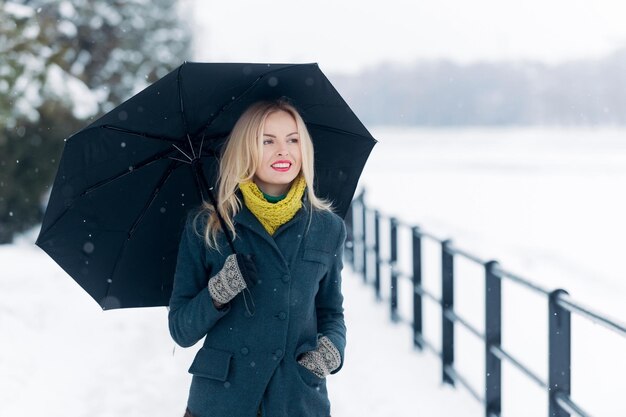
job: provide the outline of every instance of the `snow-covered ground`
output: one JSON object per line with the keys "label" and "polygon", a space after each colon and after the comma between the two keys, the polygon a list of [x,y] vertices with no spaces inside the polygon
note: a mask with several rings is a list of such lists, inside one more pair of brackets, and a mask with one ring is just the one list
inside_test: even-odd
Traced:
{"label": "snow-covered ground", "polygon": [[[371,130],[378,141],[360,182],[366,188],[368,204],[443,238],[452,238],[455,245],[484,259],[497,259],[505,269],[520,275],[549,290],[565,288],[575,300],[592,307],[623,323],[626,317],[626,264],[624,260],[626,223],[626,129],[608,128],[569,129],[561,128],[428,129],[380,128]],[[572,318],[572,397],[593,416],[626,416],[626,405],[617,402],[623,394],[623,377],[626,373],[626,339],[574,314]],[[503,347],[547,382],[547,300],[510,281],[503,281]],[[484,327],[484,270],[468,261],[459,258],[455,262],[455,311],[481,331]],[[547,395],[512,366],[503,364],[503,416],[541,416],[546,414]],[[462,327],[456,326],[455,364],[479,393],[484,383],[484,347]],[[429,240],[424,240],[424,286],[434,294],[440,294],[440,246]],[[439,346],[440,312],[432,302],[425,300],[425,325],[427,339]],[[410,273],[409,234],[401,229],[400,267]],[[411,289],[408,283],[400,281],[400,309],[405,317],[410,317]],[[388,273],[383,269],[383,294],[388,294]],[[383,238],[383,258],[388,258],[388,241]],[[388,226],[383,222],[382,231],[388,236]]]}
{"label": "snow-covered ground", "polygon": [[[549,289],[559,287],[569,290],[572,296],[622,321],[626,315],[626,265],[623,260],[626,204],[626,130],[537,130],[533,129],[441,130],[374,129],[373,134],[380,140],[362,177],[370,204],[407,221],[417,223],[439,236],[454,238],[457,245],[484,258],[497,258],[503,266]],[[0,416],[19,414],[55,416],[182,416],[190,379],[187,372],[196,348],[176,348],[168,333],[165,308],[102,311],[47,255],[33,245],[35,230],[12,245],[0,246]],[[414,352],[408,327],[389,324],[387,305],[373,303],[372,289],[361,284],[359,277],[346,270],[344,286],[348,341],[346,365],[339,374],[328,378],[334,416],[483,416],[480,405],[463,390],[440,385],[441,368],[433,354]],[[575,316],[573,320],[573,397],[595,417],[626,416],[626,408],[617,402],[623,395],[623,377],[626,373],[626,340]],[[503,284],[503,346],[545,379],[547,368],[547,301],[514,284]],[[508,365],[503,365],[503,416],[538,417],[547,415],[546,394]],[[482,329],[482,270],[460,260],[456,263],[455,309],[477,328]],[[470,334],[456,327],[455,364],[480,393],[482,384],[483,348]],[[428,241],[424,247],[424,285],[438,294],[438,248]],[[439,342],[440,313],[432,303],[425,302],[425,335],[437,346]],[[406,283],[401,283],[400,310],[407,317],[410,307]],[[407,268],[407,251],[400,250],[401,264]]]}
{"label": "snow-covered ground", "polygon": [[[176,348],[168,333],[166,308],[159,308],[104,311],[42,251],[33,245],[32,236],[12,245],[0,246],[0,264],[2,268],[0,289],[0,417],[13,415],[59,417],[146,417],[183,415],[190,378],[187,370],[199,345],[188,349]],[[345,365],[341,372],[328,378],[334,417],[361,416],[386,417],[410,414],[433,417],[442,416],[479,415],[480,408],[468,395],[439,384],[440,369],[433,355],[414,353],[409,332],[389,324],[384,306],[373,304],[371,289],[362,285],[360,279],[347,269],[344,278],[346,319],[349,330]]]}

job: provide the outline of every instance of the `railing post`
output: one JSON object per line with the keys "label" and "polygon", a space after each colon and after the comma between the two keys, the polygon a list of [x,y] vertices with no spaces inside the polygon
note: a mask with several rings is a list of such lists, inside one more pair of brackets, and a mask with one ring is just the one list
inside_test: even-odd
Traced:
{"label": "railing post", "polygon": [[365,192],[363,192],[362,197],[362,229],[363,233],[362,234],[363,239],[362,254],[362,266],[363,282],[366,283],[368,282],[368,273],[367,268],[368,258],[367,235],[367,211],[368,213],[367,207],[365,203]]}
{"label": "railing post", "polygon": [[568,294],[565,290],[557,289],[550,293],[549,300],[549,417],[567,417],[571,416],[556,403],[556,394],[559,392],[569,397],[571,393],[571,375],[570,371],[571,363],[571,316],[570,311],[559,306],[557,302],[558,297],[563,294]]}
{"label": "railing post", "polygon": [[490,261],[485,264],[485,357],[485,370],[486,374],[485,383],[485,413],[486,417],[501,415],[501,360],[490,351],[491,346],[501,347],[501,280],[495,273],[498,263],[495,261]]}
{"label": "railing post", "polygon": [[413,338],[414,346],[418,347],[421,351],[423,349],[422,338],[423,327],[422,324],[422,294],[417,289],[421,288],[422,278],[422,268],[421,245],[421,236],[419,227],[412,227],[412,240],[413,286]]}
{"label": "railing post", "polygon": [[377,209],[375,212],[375,283],[374,281],[376,299],[379,300],[381,299],[380,276],[381,271],[380,267],[381,263],[380,248],[380,214]]}
{"label": "railing post", "polygon": [[454,362],[454,322],[445,316],[447,310],[453,311],[454,301],[453,294],[454,282],[453,255],[450,248],[452,241],[446,240],[441,243],[442,249],[442,261],[441,265],[442,279],[442,289],[441,293],[442,311],[442,376],[443,382],[454,386],[455,382],[452,376],[445,370],[449,367],[452,367]]}
{"label": "railing post", "polygon": [[350,223],[352,227],[352,246],[351,250],[352,260],[352,265],[353,271],[357,272],[360,270],[357,268],[358,264],[357,256],[358,257],[357,249],[360,247],[361,235],[360,225],[357,225],[357,217],[355,217],[363,203],[363,190],[352,202],[350,211],[351,216]]}
{"label": "railing post", "polygon": [[390,218],[390,235],[391,239],[390,252],[391,276],[390,283],[390,307],[391,319],[394,323],[398,321],[398,268],[397,264],[398,256],[398,251],[397,244],[398,236],[397,230],[398,226],[398,222],[396,218]]}
{"label": "railing post", "polygon": [[345,245],[345,253],[346,259],[354,268],[354,231],[353,216],[354,206],[353,201],[348,208],[345,219],[345,222],[347,234]]}

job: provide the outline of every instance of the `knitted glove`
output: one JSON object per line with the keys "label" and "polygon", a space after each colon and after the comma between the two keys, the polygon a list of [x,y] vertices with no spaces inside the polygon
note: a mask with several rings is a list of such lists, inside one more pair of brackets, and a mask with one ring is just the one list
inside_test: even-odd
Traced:
{"label": "knitted glove", "polygon": [[209,279],[208,284],[208,289],[213,300],[220,305],[224,305],[233,299],[238,293],[251,286],[256,282],[256,277],[257,271],[251,255],[233,254],[227,257],[223,267],[217,274]]}
{"label": "knitted glove", "polygon": [[327,336],[321,336],[318,341],[318,345],[317,350],[306,352],[298,359],[298,363],[306,368],[320,378],[323,378],[330,374],[333,370],[337,369],[341,363],[341,358],[340,353]]}

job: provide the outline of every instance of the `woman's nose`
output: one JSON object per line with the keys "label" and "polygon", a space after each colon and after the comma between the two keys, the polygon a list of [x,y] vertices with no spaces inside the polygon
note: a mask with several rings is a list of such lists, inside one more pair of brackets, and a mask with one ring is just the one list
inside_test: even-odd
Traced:
{"label": "woman's nose", "polygon": [[288,154],[288,150],[286,144],[282,144],[278,147],[277,152],[277,154],[281,156],[285,156]]}

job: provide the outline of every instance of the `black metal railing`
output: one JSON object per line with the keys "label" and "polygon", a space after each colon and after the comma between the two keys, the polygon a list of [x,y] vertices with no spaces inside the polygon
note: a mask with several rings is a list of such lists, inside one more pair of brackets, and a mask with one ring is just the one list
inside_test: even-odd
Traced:
{"label": "black metal railing", "polygon": [[[373,285],[377,300],[389,302],[391,321],[412,326],[414,345],[421,350],[428,349],[441,359],[443,382],[452,385],[459,383],[476,399],[483,403],[486,417],[500,417],[502,408],[501,400],[502,382],[501,367],[504,360],[515,368],[549,394],[548,417],[591,416],[571,399],[571,313],[576,314],[615,332],[622,337],[626,337],[626,326],[574,301],[564,289],[550,291],[502,268],[496,260],[484,260],[453,245],[452,241],[439,238],[417,227],[385,215],[368,207],[365,202],[365,190],[354,199],[346,220],[349,235],[346,244],[346,254],[355,271],[361,273],[365,283]],[[502,284],[503,280],[509,280],[547,298],[548,304],[548,381],[543,379],[502,347]],[[456,257],[461,257],[484,267],[485,287],[484,333],[480,331],[454,311],[454,289],[455,271],[454,266]],[[485,376],[484,388],[479,390],[472,386],[454,365],[455,340],[454,330],[456,323],[484,342]],[[423,266],[422,243],[425,238],[441,245],[441,299],[422,286],[422,272]],[[423,299],[430,299],[441,307],[441,351],[425,338],[423,332]],[[411,233],[412,275],[403,273],[398,266],[399,228],[407,228]],[[411,280],[413,291],[412,319],[405,319],[398,311],[399,279]],[[381,225],[386,221],[389,229],[389,260],[381,257]],[[390,268],[389,296],[386,301],[381,294],[381,267]],[[374,230],[370,230],[373,216]],[[615,360],[624,360],[623,356]]]}

